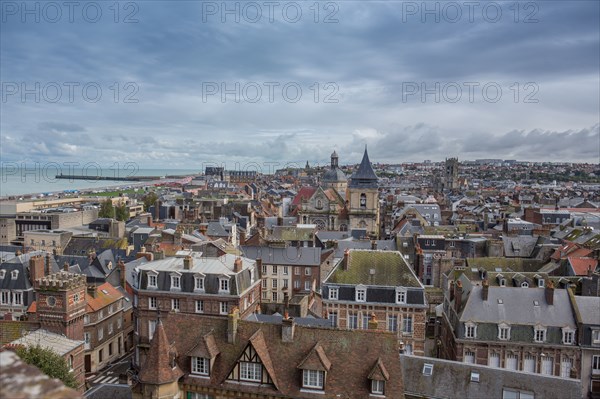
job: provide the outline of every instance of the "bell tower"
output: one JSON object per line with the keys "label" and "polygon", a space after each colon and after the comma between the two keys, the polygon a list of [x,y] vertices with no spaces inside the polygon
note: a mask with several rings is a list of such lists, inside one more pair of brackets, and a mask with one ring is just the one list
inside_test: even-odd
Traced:
{"label": "bell tower", "polygon": [[366,229],[368,235],[373,238],[378,238],[380,233],[378,179],[371,165],[366,146],[361,163],[358,168],[352,175],[347,191],[348,208],[349,220],[351,229]]}
{"label": "bell tower", "polygon": [[62,271],[35,280],[35,286],[37,294],[37,316],[42,328],[54,333],[64,335],[69,338],[75,340],[84,340],[84,318],[86,311],[86,276]]}

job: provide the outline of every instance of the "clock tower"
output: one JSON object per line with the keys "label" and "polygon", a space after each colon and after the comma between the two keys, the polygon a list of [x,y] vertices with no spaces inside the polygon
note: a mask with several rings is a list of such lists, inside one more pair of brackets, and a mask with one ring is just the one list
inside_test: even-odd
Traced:
{"label": "clock tower", "polygon": [[42,328],[55,333],[64,335],[70,339],[83,341],[84,337],[84,318],[86,311],[86,276],[62,271],[35,280],[35,286],[37,294],[37,316]]}

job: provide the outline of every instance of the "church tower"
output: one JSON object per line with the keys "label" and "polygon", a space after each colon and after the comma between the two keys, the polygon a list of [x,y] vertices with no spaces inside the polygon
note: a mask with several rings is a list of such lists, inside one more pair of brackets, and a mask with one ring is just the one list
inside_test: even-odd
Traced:
{"label": "church tower", "polygon": [[324,174],[322,178],[322,183],[325,188],[331,188],[335,189],[340,196],[345,199],[346,192],[347,188],[347,178],[343,171],[339,167],[339,160],[338,155],[335,150],[331,155],[331,162],[330,167]]}
{"label": "church tower", "polygon": [[378,179],[371,165],[368,155],[366,146],[361,163],[358,168],[352,175],[348,186],[347,193],[349,221],[351,229],[366,229],[368,235],[372,237],[378,238],[380,230],[379,211]]}

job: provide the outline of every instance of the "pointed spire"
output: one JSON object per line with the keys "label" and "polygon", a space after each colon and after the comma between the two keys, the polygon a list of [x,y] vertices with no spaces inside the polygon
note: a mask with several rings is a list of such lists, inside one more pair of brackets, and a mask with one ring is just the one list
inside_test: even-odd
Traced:
{"label": "pointed spire", "polygon": [[351,177],[350,187],[353,188],[365,187],[366,188],[377,188],[378,179],[371,165],[368,154],[367,150],[367,146],[365,144],[365,149],[362,160],[358,168]]}
{"label": "pointed spire", "polygon": [[158,385],[173,382],[177,380],[184,375],[183,371],[179,368],[175,360],[176,354],[168,340],[161,318],[158,318],[155,330],[154,335],[151,341],[147,357],[139,375],[139,380],[143,383]]}

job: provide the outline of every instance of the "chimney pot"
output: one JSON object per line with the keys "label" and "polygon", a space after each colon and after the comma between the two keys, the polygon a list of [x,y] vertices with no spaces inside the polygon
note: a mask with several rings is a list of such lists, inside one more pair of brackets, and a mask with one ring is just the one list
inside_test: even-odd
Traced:
{"label": "chimney pot", "polygon": [[482,298],[485,302],[486,301],[488,300],[489,288],[489,284],[487,280],[488,279],[486,279],[482,281]]}
{"label": "chimney pot", "polygon": [[348,270],[349,257],[350,251],[351,250],[347,249],[344,252],[344,257],[342,267],[343,265],[343,270]]}
{"label": "chimney pot", "polygon": [[550,280],[544,289],[545,297],[545,298],[548,305],[553,305],[554,295],[554,283]]}
{"label": "chimney pot", "polygon": [[184,259],[183,261],[185,270],[191,270],[193,267],[193,259],[191,256],[187,255]]}
{"label": "chimney pot", "polygon": [[241,272],[242,270],[243,263],[241,258],[239,257],[237,257],[234,262],[234,272],[237,273]]}
{"label": "chimney pot", "polygon": [[295,323],[294,319],[289,317],[289,316],[286,311],[284,319],[282,321],[282,341],[285,342],[293,342],[294,338],[295,327]]}

